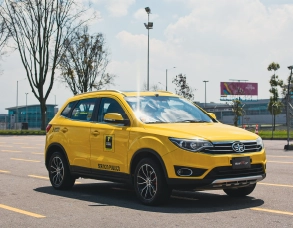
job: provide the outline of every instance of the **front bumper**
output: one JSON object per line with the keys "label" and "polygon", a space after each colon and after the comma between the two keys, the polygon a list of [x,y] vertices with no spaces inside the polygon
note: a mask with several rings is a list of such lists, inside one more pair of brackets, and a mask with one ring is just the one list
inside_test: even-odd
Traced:
{"label": "front bumper", "polygon": [[257,183],[257,182],[263,180],[266,176],[265,172],[262,174],[258,175],[241,177],[233,178],[211,179],[206,178],[201,180],[195,179],[184,179],[170,178],[166,181],[170,187],[174,189],[198,190],[214,190],[218,189],[237,188],[244,187],[250,185]]}

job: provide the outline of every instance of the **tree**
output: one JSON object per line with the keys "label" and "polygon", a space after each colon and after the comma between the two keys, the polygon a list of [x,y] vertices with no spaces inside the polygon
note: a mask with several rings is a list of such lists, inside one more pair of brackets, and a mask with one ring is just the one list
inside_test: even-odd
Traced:
{"label": "tree", "polygon": [[234,116],[233,120],[234,126],[238,126],[238,121],[239,117],[243,115],[244,113],[243,106],[240,100],[236,99],[235,99],[233,100],[232,101],[232,111],[234,114]]}
{"label": "tree", "polygon": [[0,17],[4,24],[8,28],[12,38],[15,42],[21,58],[22,63],[25,69],[28,80],[33,93],[40,103],[42,120],[41,129],[45,129],[46,119],[46,101],[52,89],[55,76],[55,72],[65,48],[64,41],[79,27],[87,20],[81,18],[87,10],[83,8],[78,8],[74,0],[4,0],[0,7]]}
{"label": "tree", "polygon": [[10,35],[9,31],[6,26],[3,20],[2,21],[0,16],[0,19],[0,46],[0,55],[1,57],[4,53],[3,50],[5,47],[7,43],[8,39]]}
{"label": "tree", "polygon": [[178,95],[182,96],[187,99],[193,101],[194,98],[193,89],[188,85],[187,80],[185,75],[179,74],[180,75],[176,75],[172,82],[173,83],[175,84],[177,88],[175,88],[175,93]]}
{"label": "tree", "polygon": [[273,62],[268,66],[267,70],[270,71],[274,71],[274,73],[271,77],[270,81],[269,82],[271,86],[270,90],[268,91],[271,93],[270,100],[268,106],[268,110],[273,116],[273,132],[275,129],[275,117],[282,112],[283,106],[282,102],[279,100],[279,96],[278,87],[282,88],[283,86],[283,80],[280,80],[278,76],[277,74],[276,76],[276,72],[280,67],[281,66],[277,63]]}
{"label": "tree", "polygon": [[95,35],[90,35],[88,32],[88,26],[84,26],[75,32],[65,41],[64,45],[66,50],[62,56],[61,59],[59,68],[61,69],[62,81],[67,84],[74,95],[90,91],[94,89],[99,90],[113,83],[115,76],[105,72],[107,66],[109,62],[108,55],[108,51],[105,46],[105,40],[103,34],[99,33]]}
{"label": "tree", "polygon": [[[161,90],[158,84],[154,84],[150,85],[149,91],[158,91]],[[143,84],[143,89],[141,90],[145,91],[148,91],[147,88],[147,84],[145,81]]]}

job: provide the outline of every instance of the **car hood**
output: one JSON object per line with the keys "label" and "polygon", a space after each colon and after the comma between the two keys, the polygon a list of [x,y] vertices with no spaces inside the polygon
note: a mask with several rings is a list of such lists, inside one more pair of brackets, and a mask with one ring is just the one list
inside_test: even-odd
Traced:
{"label": "car hood", "polygon": [[258,138],[258,135],[255,134],[243,129],[236,127],[219,123],[168,123],[164,124],[146,124],[144,129],[151,132],[149,133],[159,134],[164,135],[169,137],[184,138],[190,139],[198,137],[206,139],[212,141],[221,141],[250,140],[254,140]]}

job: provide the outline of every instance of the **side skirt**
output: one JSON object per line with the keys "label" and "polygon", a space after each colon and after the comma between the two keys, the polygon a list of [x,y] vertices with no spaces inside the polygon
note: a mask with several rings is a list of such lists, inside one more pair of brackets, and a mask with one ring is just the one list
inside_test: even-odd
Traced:
{"label": "side skirt", "polygon": [[131,175],[126,173],[118,172],[103,170],[94,169],[77,166],[70,166],[71,171],[72,175],[76,176],[77,178],[79,177],[92,179],[108,181],[117,182],[121,183],[132,184]]}

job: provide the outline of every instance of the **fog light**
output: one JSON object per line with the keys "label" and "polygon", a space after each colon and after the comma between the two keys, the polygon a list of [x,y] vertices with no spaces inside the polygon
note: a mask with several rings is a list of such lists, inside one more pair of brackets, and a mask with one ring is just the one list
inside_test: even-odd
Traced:
{"label": "fog light", "polygon": [[177,174],[180,176],[191,176],[193,172],[191,169],[186,168],[182,168],[177,170]]}

